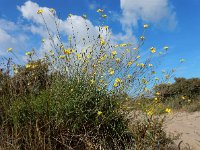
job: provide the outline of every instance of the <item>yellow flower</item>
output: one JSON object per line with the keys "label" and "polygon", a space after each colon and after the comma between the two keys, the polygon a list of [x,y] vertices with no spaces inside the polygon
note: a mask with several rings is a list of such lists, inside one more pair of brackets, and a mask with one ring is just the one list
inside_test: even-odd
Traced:
{"label": "yellow flower", "polygon": [[93,84],[95,83],[95,80],[91,79],[93,80],[90,80],[90,83]]}
{"label": "yellow flower", "polygon": [[109,26],[103,26],[104,29],[108,30],[109,28]]}
{"label": "yellow flower", "polygon": [[111,67],[108,71],[110,75],[113,75],[114,73],[114,71]]}
{"label": "yellow flower", "polygon": [[129,53],[130,51],[130,49],[126,49],[126,52]]}
{"label": "yellow flower", "polygon": [[33,69],[37,67],[37,66],[38,65],[34,64],[31,66]]}
{"label": "yellow flower", "polygon": [[101,39],[100,43],[101,45],[105,45],[106,43],[104,39]]}
{"label": "yellow flower", "polygon": [[102,115],[102,113],[103,112],[99,111],[97,113],[98,116]]}
{"label": "yellow flower", "polygon": [[139,59],[141,57],[139,55],[135,58]]}
{"label": "yellow flower", "polygon": [[154,71],[150,72],[153,74],[156,74],[156,72]]}
{"label": "yellow flower", "polygon": [[158,76],[157,78],[156,76],[155,80],[159,80]]}
{"label": "yellow flower", "polygon": [[137,50],[136,46],[134,49],[133,47],[133,50]]}
{"label": "yellow flower", "polygon": [[115,81],[117,83],[119,83],[123,81],[119,78],[116,78]]}
{"label": "yellow flower", "polygon": [[170,113],[171,113],[171,109],[170,108],[166,108],[165,111],[165,112]]}
{"label": "yellow flower", "polygon": [[150,26],[148,24],[144,24],[144,28],[148,28]]}
{"label": "yellow flower", "polygon": [[154,64],[149,64],[149,67],[152,67],[153,65]]}
{"label": "yellow flower", "polygon": [[87,58],[90,59],[91,57],[90,53],[89,55],[88,53]]}
{"label": "yellow flower", "polygon": [[147,113],[148,116],[152,116],[153,115],[153,111],[151,110],[150,109]]}
{"label": "yellow flower", "polygon": [[129,67],[134,63],[131,61],[129,61],[127,64],[128,68]]}
{"label": "yellow flower", "polygon": [[126,44],[120,44],[120,47],[126,47],[128,45]]}
{"label": "yellow flower", "polygon": [[30,68],[32,66],[30,64],[26,64],[26,68]]}
{"label": "yellow flower", "polygon": [[170,47],[166,46],[165,45],[164,50],[168,50],[169,48]]}
{"label": "yellow flower", "polygon": [[113,85],[115,87],[117,87],[119,84],[115,82]]}
{"label": "yellow flower", "polygon": [[100,9],[98,9],[97,12],[100,13],[104,12],[104,10]]}
{"label": "yellow flower", "polygon": [[112,55],[116,56],[114,55],[117,55],[117,53],[118,52],[114,51],[113,50]]}
{"label": "yellow flower", "polygon": [[120,46],[117,44],[113,46],[115,47],[115,48]]}
{"label": "yellow flower", "polygon": [[65,55],[61,55],[57,58],[64,59],[65,57]]}
{"label": "yellow flower", "polygon": [[155,97],[154,100],[157,101],[158,99],[159,98]]}
{"label": "yellow flower", "polygon": [[157,50],[153,47],[150,48],[150,49],[152,53],[155,53],[156,51]]}
{"label": "yellow flower", "polygon": [[142,63],[140,63],[140,67],[144,68],[142,67],[146,66]]}
{"label": "yellow flower", "polygon": [[160,95],[160,93],[158,92],[156,92],[156,95]]}
{"label": "yellow flower", "polygon": [[145,38],[146,37],[142,36],[139,38],[143,41]]}
{"label": "yellow flower", "polygon": [[119,86],[119,82],[120,83],[123,81],[119,78],[116,78],[115,81],[116,82],[112,85],[115,87]]}
{"label": "yellow flower", "polygon": [[8,48],[8,52],[12,52],[13,49],[12,48]]}
{"label": "yellow flower", "polygon": [[131,77],[130,73],[127,77],[129,80]]}
{"label": "yellow flower", "polygon": [[70,55],[72,53],[72,49],[65,49],[63,50],[64,54]]}
{"label": "yellow flower", "polygon": [[81,59],[81,55],[77,53],[76,56],[78,61],[79,60]]}
{"label": "yellow flower", "polygon": [[101,61],[104,61],[106,59],[107,55],[105,53],[104,55],[100,57]]}
{"label": "yellow flower", "polygon": [[41,9],[40,8],[37,12],[37,14],[42,14],[44,11]]}
{"label": "yellow flower", "polygon": [[118,62],[120,62],[120,58],[116,58],[116,62],[120,63]]}

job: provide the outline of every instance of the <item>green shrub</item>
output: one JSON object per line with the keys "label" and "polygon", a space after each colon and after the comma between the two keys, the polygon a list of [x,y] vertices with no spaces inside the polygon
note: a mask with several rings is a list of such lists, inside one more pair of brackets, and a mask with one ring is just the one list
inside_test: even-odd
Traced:
{"label": "green shrub", "polygon": [[[49,35],[49,38],[53,44],[52,49],[45,53],[44,58],[34,58],[35,51],[27,52],[28,62],[25,66],[20,66],[15,64],[4,67],[5,71],[0,71],[0,76],[1,80],[0,85],[1,89],[0,94],[0,111],[1,115],[0,122],[0,131],[1,135],[0,140],[1,149],[31,149],[35,150],[46,149],[60,149],[87,150],[91,149],[126,150],[136,148],[144,149],[147,147],[155,148],[159,140],[159,148],[168,147],[171,142],[162,129],[162,121],[158,120],[150,119],[146,122],[136,122],[129,127],[130,120],[127,119],[128,112],[124,109],[122,104],[129,96],[136,97],[148,91],[147,88],[151,81],[151,75],[155,73],[153,66],[150,62],[153,55],[157,49],[151,46],[149,56],[141,61],[139,48],[144,44],[144,35],[142,35],[138,43],[134,47],[129,43],[114,44],[109,42],[110,32],[107,26],[99,26],[99,36],[89,38],[90,43],[85,43],[85,38],[82,39],[85,44],[81,45],[81,49],[77,46],[75,34],[77,35],[75,30],[69,37],[68,45],[63,44],[58,28],[55,35]],[[46,23],[43,14],[44,10],[38,10],[38,13]],[[57,17],[55,12],[51,8],[50,12],[53,17]],[[56,36],[59,42],[57,44],[51,36]],[[73,15],[70,14],[68,19],[72,19]],[[106,31],[106,37],[101,36]],[[86,24],[87,18],[83,17]],[[145,30],[149,25],[144,25]],[[12,48],[8,51],[13,53]],[[167,50],[168,46],[163,49]],[[71,24],[73,29],[73,22]]]}
{"label": "green shrub", "polygon": [[175,82],[174,83],[169,85],[170,84],[161,84],[155,87],[155,91],[159,92],[161,93],[160,98],[162,99],[166,99],[170,97],[176,98],[177,97],[186,97],[190,99],[194,99],[198,96],[200,95],[200,79],[198,78],[184,79],[186,78],[175,78]]}

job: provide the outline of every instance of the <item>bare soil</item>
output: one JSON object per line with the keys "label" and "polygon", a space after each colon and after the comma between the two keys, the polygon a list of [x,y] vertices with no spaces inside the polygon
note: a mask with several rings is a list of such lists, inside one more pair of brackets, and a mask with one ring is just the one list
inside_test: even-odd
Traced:
{"label": "bare soil", "polygon": [[187,112],[175,112],[177,113],[172,113],[166,116],[165,128],[168,133],[174,133],[181,134],[181,135],[180,139],[176,141],[176,144],[179,144],[181,141],[180,147],[187,147],[187,149],[198,150],[200,150],[200,112],[189,113]]}

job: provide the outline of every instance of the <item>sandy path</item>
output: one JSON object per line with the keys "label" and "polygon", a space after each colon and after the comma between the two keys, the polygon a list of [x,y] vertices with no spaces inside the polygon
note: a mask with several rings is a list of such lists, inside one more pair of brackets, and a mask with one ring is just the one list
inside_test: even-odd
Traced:
{"label": "sandy path", "polygon": [[181,147],[188,145],[185,143],[188,143],[193,150],[200,150],[200,112],[190,113],[182,112],[178,112],[180,113],[176,113],[168,115],[166,121],[165,125],[167,133],[180,133],[182,134],[180,140],[175,142],[180,143],[178,142],[183,141],[183,144],[182,142]]}

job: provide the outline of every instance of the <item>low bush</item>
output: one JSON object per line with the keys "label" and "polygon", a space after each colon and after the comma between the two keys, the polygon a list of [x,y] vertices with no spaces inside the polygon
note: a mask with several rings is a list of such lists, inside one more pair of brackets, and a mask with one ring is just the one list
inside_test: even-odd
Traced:
{"label": "low bush", "polygon": [[[131,43],[123,43],[119,44],[109,43],[110,31],[108,26],[99,26],[97,37],[89,37],[89,29],[87,26],[87,17],[84,15],[82,19],[86,26],[87,39],[78,37],[75,37],[79,34],[74,31],[72,22],[72,35],[68,36],[69,42],[66,44],[60,40],[63,35],[58,34],[60,30],[56,29],[57,33],[49,34],[49,38],[52,43],[52,49],[45,53],[44,58],[34,58],[35,51],[25,52],[28,58],[27,63],[21,66],[9,60],[0,73],[0,149],[18,149],[23,150],[28,149],[32,150],[49,149],[89,150],[96,149],[114,150],[145,149],[148,147],[151,149],[158,147],[162,149],[166,148],[170,149],[172,141],[166,134],[162,128],[163,121],[146,116],[142,120],[130,123],[131,121],[127,117],[129,112],[123,104],[128,99],[134,98],[149,91],[146,87],[153,82],[151,76],[155,74],[153,66],[150,62],[153,54],[156,52],[156,48],[151,47],[149,57],[141,61],[139,48],[144,44],[144,35],[141,36],[138,43],[133,48]],[[38,13],[42,18],[47,27],[43,13],[48,13],[38,9]],[[49,9],[53,19],[57,18],[55,10]],[[73,21],[73,16],[71,13],[68,19]],[[13,53],[12,48],[8,48],[9,52]],[[76,44],[77,38],[82,42]],[[144,31],[149,26],[144,25]],[[106,15],[99,14],[105,19]],[[56,41],[51,37],[57,37]],[[168,47],[163,48],[167,51]],[[147,113],[152,112],[149,109]],[[101,9],[98,13],[102,13]]]}

